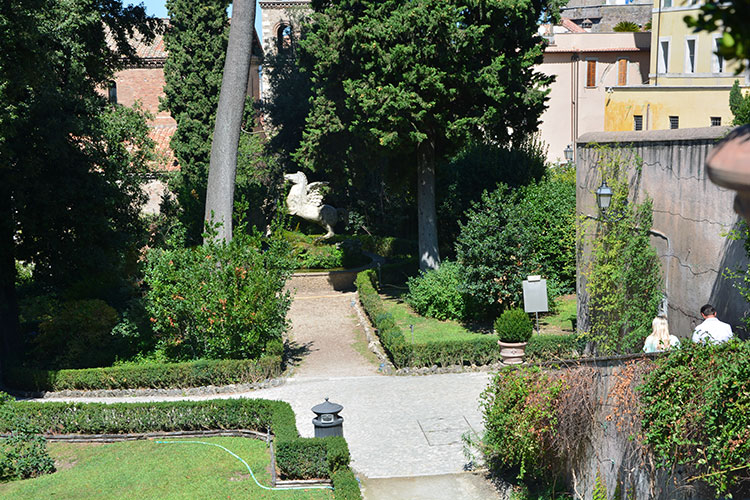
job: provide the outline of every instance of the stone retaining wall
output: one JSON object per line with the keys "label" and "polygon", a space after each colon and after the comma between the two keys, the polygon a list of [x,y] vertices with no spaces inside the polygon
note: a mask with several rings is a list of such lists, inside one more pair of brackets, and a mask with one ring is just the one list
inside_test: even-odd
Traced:
{"label": "stone retaining wall", "polygon": [[[718,187],[707,178],[704,164],[706,156],[715,143],[729,131],[728,127],[629,132],[601,132],[584,134],[577,141],[577,214],[582,217],[599,218],[594,193],[602,181],[598,167],[599,145],[621,150],[632,159],[627,176],[635,179],[636,156],[644,161],[639,181],[633,184],[629,199],[642,200],[646,195],[653,200],[653,227],[651,242],[660,256],[667,297],[670,332],[680,337],[690,336],[696,324],[701,322],[699,308],[709,302],[716,307],[720,319],[730,323],[735,331],[742,329],[740,321],[748,309],[748,305],[722,273],[728,268],[746,267],[748,262],[742,241],[730,240],[726,236],[741,220],[733,209],[734,192]],[[588,330],[587,301],[585,278],[580,272],[588,258],[588,249],[584,247],[578,257],[578,326],[583,331]],[[588,233],[584,238],[590,241],[596,235]]]}

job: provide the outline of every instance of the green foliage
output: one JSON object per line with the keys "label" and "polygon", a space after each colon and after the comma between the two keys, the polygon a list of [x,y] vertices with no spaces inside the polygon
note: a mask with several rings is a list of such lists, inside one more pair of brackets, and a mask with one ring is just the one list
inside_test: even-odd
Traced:
{"label": "green foliage", "polygon": [[718,51],[725,59],[738,62],[737,73],[745,70],[745,62],[750,56],[750,26],[745,20],[750,18],[750,0],[734,0],[727,2],[721,2],[713,0],[708,0],[700,6],[700,12],[696,18],[690,15],[684,17],[685,23],[696,31],[721,32],[721,36]]}
{"label": "green foliage", "polygon": [[409,291],[404,300],[420,315],[441,320],[451,319],[458,320],[465,318],[465,301],[459,289],[462,282],[462,268],[457,262],[444,261],[438,270],[421,271],[418,277],[410,278],[407,282]]}
{"label": "green foliage", "polygon": [[642,30],[636,23],[629,21],[622,21],[613,26],[613,31],[618,32],[638,32]]}
{"label": "green foliage", "polygon": [[[155,249],[149,252],[145,280],[149,287],[147,295],[147,308],[152,317],[159,348],[171,359],[181,360],[203,358],[258,358],[268,342],[279,340],[287,327],[286,314],[291,302],[290,292],[283,292],[283,287],[293,267],[288,245],[282,238],[274,237],[264,241],[257,233],[249,237],[240,229],[230,243],[212,241],[199,247],[167,250]],[[267,245],[267,250],[261,251],[261,244]]]}
{"label": "green foliage", "polygon": [[683,343],[681,348],[655,360],[656,369],[646,376],[641,392],[644,429],[647,443],[651,445],[659,465],[670,468],[677,464],[689,465],[694,479],[701,479],[716,488],[717,496],[731,492],[750,478],[750,428],[747,424],[750,410],[750,343],[734,341],[729,343],[714,345]]}
{"label": "green foliage", "polygon": [[296,232],[285,232],[284,237],[292,246],[297,267],[303,269],[326,269],[359,267],[370,262],[370,258],[366,257],[362,252],[362,244],[360,239],[355,237],[339,236],[330,240],[320,241],[313,235],[307,235]]}
{"label": "green foliage", "polygon": [[180,165],[180,173],[169,186],[176,194],[181,210],[180,217],[187,230],[188,242],[193,243],[199,242],[203,229],[204,209],[212,135],[222,78],[228,38],[227,0],[167,0],[166,5],[170,18],[164,37],[165,48],[170,53],[164,67],[165,85],[161,107],[170,112],[177,122],[177,129],[170,144]]}
{"label": "green foliage", "polygon": [[319,478],[326,477],[328,472],[327,459],[326,461],[327,449],[326,443],[321,440],[297,440],[284,443],[280,443],[276,448],[276,459],[279,464],[284,464],[283,471],[285,477],[294,478]]}
{"label": "green foliage", "polygon": [[397,324],[392,314],[387,311],[374,286],[376,278],[375,271],[369,270],[358,273],[355,283],[364,309],[376,328],[380,341],[396,367],[411,367],[448,366],[470,364],[484,365],[497,361],[500,357],[496,340],[493,336],[483,335],[468,339],[454,340],[443,340],[412,344],[407,341],[402,330]]}
{"label": "green foliage", "polygon": [[575,278],[575,185],[554,179],[511,190],[503,185],[491,192],[483,192],[481,200],[466,212],[467,221],[461,224],[461,232],[456,243],[457,256],[464,269],[464,282],[462,289],[471,299],[468,310],[470,316],[484,318],[497,317],[501,311],[522,304],[522,280],[531,274],[542,274],[548,281],[548,287],[562,293],[572,288]]}
{"label": "green foliage", "polygon": [[[642,203],[628,202],[628,196],[632,185],[635,197],[639,195],[638,190],[642,160],[635,158],[629,158],[621,151],[601,149],[599,153],[602,175],[613,192],[611,204],[606,217],[597,223],[596,232],[586,243],[591,245],[591,258],[582,271],[586,279],[586,290],[589,296],[590,340],[596,343],[599,354],[640,352],[644,340],[651,332],[651,323],[656,314],[663,295],[659,257],[651,245],[649,232],[652,225],[652,201],[644,195]],[[581,235],[591,234],[591,221],[584,221]],[[628,179],[628,167],[635,170],[633,180]]]}
{"label": "green foliage", "polygon": [[739,80],[735,80],[729,95],[729,104],[730,110],[734,116],[732,124],[737,126],[741,125],[750,124],[750,94],[744,96],[740,88]]}
{"label": "green foliage", "polygon": [[118,322],[117,312],[103,301],[96,299],[64,302],[54,316],[40,324],[39,333],[33,340],[37,360],[43,360],[47,366],[71,368],[87,368],[110,364],[115,358],[115,337],[111,335],[111,330]]}
{"label": "green foliage", "polygon": [[585,340],[580,337],[576,334],[563,335],[549,334],[537,334],[531,336],[525,349],[525,359],[529,362],[541,362],[555,360],[561,360],[579,358],[585,346]]}
{"label": "green foliage", "polygon": [[362,498],[358,482],[351,469],[347,468],[346,469],[336,470],[331,476],[333,484],[335,496],[336,500],[358,500]]}
{"label": "green foliage", "polygon": [[5,393],[0,393],[0,418],[7,422],[7,429],[9,435],[0,439],[0,482],[37,477],[55,471],[54,462],[47,453],[46,440],[28,418],[21,418],[14,415],[10,409],[12,398]]}
{"label": "green foliage", "polygon": [[597,474],[592,495],[592,500],[609,500],[609,496],[607,490],[606,484],[602,481],[601,474],[597,472]]}
{"label": "green foliage", "polygon": [[484,416],[485,434],[481,443],[485,456],[494,467],[514,471],[520,479],[527,477],[543,477],[548,473],[545,443],[555,431],[557,417],[554,411],[554,402],[564,387],[562,379],[554,380],[546,373],[537,368],[513,369],[505,368],[498,373],[480,398]]}
{"label": "green foliage", "polygon": [[527,342],[532,335],[533,331],[533,325],[528,314],[518,307],[504,311],[495,321],[494,326],[495,331],[498,335],[500,341],[507,343],[518,343]]}
{"label": "green foliage", "polygon": [[463,149],[448,161],[438,164],[437,169],[436,193],[441,249],[441,255],[445,257],[452,254],[454,244],[460,232],[459,222],[463,220],[465,209],[481,199],[482,192],[502,183],[514,188],[541,180],[546,170],[546,152],[542,142],[535,138],[530,138],[517,147],[501,147],[489,145],[473,144]]}
{"label": "green foliage", "polygon": [[[314,477],[330,477],[336,472],[349,471],[349,450],[343,438],[312,439],[299,437],[296,426],[294,413],[288,403],[268,400],[238,399],[149,403],[68,403],[56,402],[46,403],[8,402],[0,407],[9,411],[0,411],[0,433],[9,431],[17,420],[32,419],[43,433],[115,434],[224,429],[270,430],[274,436],[277,464],[283,476],[293,479],[306,479]],[[347,487],[347,496],[340,497],[336,492],[336,498],[361,498],[352,495],[352,490]]]}
{"label": "green foliage", "polygon": [[105,368],[48,371],[31,369],[24,367],[8,367],[4,372],[4,380],[6,385],[15,389],[33,391],[99,390],[150,388],[180,388],[252,383],[279,376],[281,372],[281,359],[278,352],[255,360],[206,360],[178,363],[160,363],[128,364]]}

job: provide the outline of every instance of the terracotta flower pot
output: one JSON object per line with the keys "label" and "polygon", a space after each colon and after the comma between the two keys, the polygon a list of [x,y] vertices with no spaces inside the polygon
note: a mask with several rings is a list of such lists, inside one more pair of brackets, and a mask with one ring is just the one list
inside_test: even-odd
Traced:
{"label": "terracotta flower pot", "polygon": [[506,343],[498,340],[498,345],[501,347],[500,352],[504,364],[520,364],[523,362],[523,358],[527,342],[517,343]]}

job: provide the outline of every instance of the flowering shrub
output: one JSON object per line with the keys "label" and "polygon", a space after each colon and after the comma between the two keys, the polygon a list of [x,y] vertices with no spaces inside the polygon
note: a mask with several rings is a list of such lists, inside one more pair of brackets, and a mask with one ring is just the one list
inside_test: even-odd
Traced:
{"label": "flowering shrub", "polygon": [[[283,287],[294,266],[287,243],[278,238],[264,240],[257,234],[249,236],[238,232],[230,243],[214,242],[193,248],[155,249],[150,251],[144,280],[149,287],[146,306],[157,338],[157,348],[163,351],[168,359],[181,360],[204,358],[258,358],[268,346],[276,346],[287,327],[286,314],[291,303],[290,293],[283,291]],[[261,250],[261,243],[268,248]]]}

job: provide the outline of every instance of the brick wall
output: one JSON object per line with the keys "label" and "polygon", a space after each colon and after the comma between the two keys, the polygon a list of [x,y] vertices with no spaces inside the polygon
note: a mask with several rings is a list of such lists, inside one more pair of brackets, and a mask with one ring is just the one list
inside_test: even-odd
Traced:
{"label": "brick wall", "polygon": [[140,100],[144,108],[154,115],[153,125],[176,125],[175,121],[166,110],[159,113],[159,97],[163,95],[163,89],[165,82],[163,66],[153,68],[139,68],[122,70],[116,74],[117,96],[118,103],[128,106],[132,106],[136,100]]}

